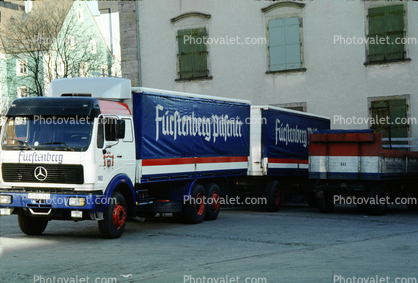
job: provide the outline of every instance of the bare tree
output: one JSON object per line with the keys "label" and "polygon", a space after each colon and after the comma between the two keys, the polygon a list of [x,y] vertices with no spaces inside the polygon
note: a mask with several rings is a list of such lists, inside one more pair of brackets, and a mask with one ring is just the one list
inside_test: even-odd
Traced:
{"label": "bare tree", "polygon": [[110,71],[112,63],[112,57],[95,25],[94,21],[83,14],[84,10],[79,8],[86,3],[75,3],[71,0],[63,1],[36,1],[31,12],[15,16],[7,22],[0,37],[4,52],[15,59],[27,58],[27,73],[25,84],[29,89],[29,95],[36,95],[41,96],[45,94],[45,89],[53,79],[71,77],[86,76],[88,72],[95,71],[101,72],[103,64]]}
{"label": "bare tree", "polygon": [[[3,52],[7,54],[9,58],[21,59],[27,57],[26,66],[27,77],[21,79],[29,89],[29,94],[43,95],[45,91],[44,86],[44,55],[47,54],[58,35],[71,5],[72,1],[65,1],[60,1],[60,6],[53,2],[36,2],[31,12],[27,13],[22,12],[13,14],[9,20],[1,27],[0,39]],[[8,75],[7,80],[12,81],[15,77],[9,73],[15,73],[11,70],[8,70]]]}

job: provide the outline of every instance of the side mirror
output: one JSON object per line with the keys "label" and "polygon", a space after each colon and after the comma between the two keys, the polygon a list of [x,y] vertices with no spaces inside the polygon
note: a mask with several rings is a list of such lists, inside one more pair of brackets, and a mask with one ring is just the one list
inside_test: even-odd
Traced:
{"label": "side mirror", "polygon": [[116,131],[116,138],[119,139],[123,139],[125,136],[125,120],[121,119],[119,120],[117,120]]}

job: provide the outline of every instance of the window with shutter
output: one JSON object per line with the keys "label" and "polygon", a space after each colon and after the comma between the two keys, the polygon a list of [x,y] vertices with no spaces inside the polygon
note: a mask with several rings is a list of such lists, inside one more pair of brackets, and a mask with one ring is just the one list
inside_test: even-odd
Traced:
{"label": "window with shutter", "polygon": [[302,65],[301,58],[301,51],[300,32],[299,30],[300,26],[298,16],[293,18],[279,19],[270,20],[268,23],[269,41],[270,71],[280,71],[285,70],[300,69]]}
{"label": "window with shutter", "polygon": [[205,42],[207,35],[206,28],[199,28],[178,30],[177,36],[178,46],[178,51],[179,79],[187,79],[204,78],[208,77],[209,72],[207,65],[207,57],[208,53],[207,48]]}
{"label": "window with shutter", "polygon": [[[382,133],[385,138],[408,138],[408,126],[406,123],[402,123],[402,121],[406,121],[407,115],[407,104],[406,99],[391,99],[389,100],[377,100],[371,102],[371,115],[377,122],[371,125],[371,128],[377,133]],[[401,144],[406,142],[392,142],[392,144]],[[383,124],[382,121],[386,121]]]}
{"label": "window with shutter", "polygon": [[368,12],[369,22],[369,45],[368,60],[370,63],[377,62],[383,62],[401,60],[405,59],[405,45],[400,40],[404,38],[405,31],[404,30],[404,9],[403,5],[396,5],[392,6],[389,6],[373,8],[369,8]]}

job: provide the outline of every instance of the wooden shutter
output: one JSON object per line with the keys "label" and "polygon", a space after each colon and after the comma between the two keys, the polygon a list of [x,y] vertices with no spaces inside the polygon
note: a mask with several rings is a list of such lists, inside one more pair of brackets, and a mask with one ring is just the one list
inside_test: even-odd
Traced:
{"label": "wooden shutter", "polygon": [[[197,28],[195,29],[191,29],[179,30],[177,38],[178,39],[179,55],[178,53],[179,63],[179,73],[180,79],[196,78],[208,76],[207,61],[207,53],[206,44],[204,43],[204,39],[206,36],[206,28]],[[194,39],[191,42],[190,38]]]}
{"label": "wooden shutter", "polygon": [[301,68],[300,49],[299,19],[300,18],[295,17],[296,18],[278,19],[269,21],[269,44],[270,66],[270,71],[275,71],[295,69]]}
{"label": "wooden shutter", "polygon": [[[384,138],[404,138],[408,137],[408,125],[401,123],[400,119],[406,119],[407,115],[406,103],[406,99],[395,99],[391,100],[373,101],[371,104],[371,108],[372,118],[375,119],[376,118],[379,122],[370,126],[377,133],[383,133]],[[392,142],[392,144],[405,144],[408,142]],[[379,119],[385,119],[386,123],[380,123]],[[387,117],[389,117],[387,122]]]}
{"label": "wooden shutter", "polygon": [[[393,5],[395,6],[390,6],[374,8],[369,8],[369,40],[374,41],[379,41],[374,44],[369,44],[369,58],[370,62],[388,61],[400,59],[404,59],[404,44],[400,43],[396,44],[395,39],[401,40],[404,36],[404,14],[403,5]],[[380,44],[379,40],[384,40],[384,44]]]}
{"label": "wooden shutter", "polygon": [[405,120],[407,116],[406,109],[406,100],[404,99],[397,99],[395,100],[389,100],[389,114],[391,125],[391,137],[394,138],[404,138],[408,137],[408,126],[406,123],[404,124],[401,123],[400,119],[397,121],[397,117]]}

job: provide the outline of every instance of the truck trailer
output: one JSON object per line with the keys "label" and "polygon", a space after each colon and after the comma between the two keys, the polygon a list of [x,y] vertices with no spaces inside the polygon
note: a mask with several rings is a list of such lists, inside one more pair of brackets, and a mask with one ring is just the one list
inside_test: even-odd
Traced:
{"label": "truck trailer", "polygon": [[15,99],[6,115],[7,120],[2,130],[0,156],[1,160],[0,215],[17,214],[20,229],[27,235],[37,235],[42,233],[50,220],[97,220],[100,232],[105,238],[116,238],[121,237],[128,217],[151,217],[158,213],[172,213],[178,219],[193,224],[217,219],[224,196],[262,196],[265,200],[264,205],[267,211],[277,211],[280,203],[280,192],[302,187],[308,192],[308,135],[316,130],[329,129],[330,123],[328,118],[270,106],[251,106],[250,101],[145,88],[131,88],[130,80],[119,78],[72,78],[52,81],[47,97],[32,97]]}
{"label": "truck trailer", "polygon": [[384,134],[376,133],[371,130],[324,130],[310,135],[309,170],[310,179],[314,182],[318,208],[322,213],[329,213],[333,211],[336,203],[343,203],[355,204],[362,210],[373,215],[384,215],[388,204],[407,204],[409,209],[417,209],[418,191],[415,184],[418,180],[418,152],[392,149],[384,149],[382,139]]}

